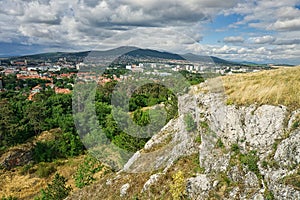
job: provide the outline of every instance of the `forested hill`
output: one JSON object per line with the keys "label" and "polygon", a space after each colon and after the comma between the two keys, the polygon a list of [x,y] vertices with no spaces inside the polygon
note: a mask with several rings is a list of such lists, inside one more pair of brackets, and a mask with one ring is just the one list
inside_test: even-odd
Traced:
{"label": "forested hill", "polygon": [[209,62],[213,62],[217,64],[232,65],[239,65],[239,63],[228,61],[217,57],[209,56],[197,55],[189,53],[190,54],[177,54],[163,51],[159,51],[151,49],[143,49],[135,47],[126,46],[120,47],[114,49],[102,51],[96,50],[92,51],[72,52],[57,52],[37,54],[33,55],[19,56],[9,58],[9,60],[23,60],[25,59],[37,61],[56,61],[60,58],[65,58],[69,61],[83,61],[89,57],[122,57],[123,60],[125,56],[125,60],[130,58],[137,59],[149,59],[149,60],[153,59],[158,60],[156,59],[177,60],[185,60],[193,62],[203,62],[201,63]]}

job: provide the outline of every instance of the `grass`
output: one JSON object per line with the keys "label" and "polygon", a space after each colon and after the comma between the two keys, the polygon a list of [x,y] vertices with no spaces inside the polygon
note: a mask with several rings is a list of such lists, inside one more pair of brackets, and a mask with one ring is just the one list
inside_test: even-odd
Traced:
{"label": "grass", "polygon": [[297,114],[294,121],[293,121],[292,125],[291,129],[292,127],[292,130],[294,130],[300,127],[300,114]]}
{"label": "grass", "polygon": [[[161,171],[150,172],[144,173],[121,173],[118,179],[114,173],[108,173],[102,177],[99,181],[92,185],[88,186],[70,196],[70,199],[79,199],[79,196],[83,196],[87,199],[112,199],[110,200],[127,199],[172,199],[172,194],[170,191],[170,187],[174,182],[174,178],[178,172],[182,172],[184,179],[185,180],[196,175],[197,173],[201,173],[204,169],[199,166],[199,154],[194,154],[189,156],[180,158],[170,167],[166,173],[161,175],[161,176],[155,184],[149,187],[148,191],[141,193],[143,186],[152,174],[161,173]],[[129,188],[125,197],[121,198],[120,195],[120,188],[127,183],[131,184]],[[106,184],[108,179],[112,179],[111,184],[108,185]]]}
{"label": "grass", "polygon": [[72,177],[75,173],[79,164],[83,162],[85,156],[79,156],[79,157],[68,159],[70,160],[59,160],[55,162],[51,163],[42,163],[34,165],[32,164],[26,165],[22,167],[18,167],[13,170],[8,171],[0,170],[0,197],[7,197],[11,196],[16,197],[19,199],[32,199],[38,194],[41,189],[46,187],[48,183],[52,181],[55,171],[68,179],[66,185],[71,185],[74,191],[76,191],[75,182]]}
{"label": "grass", "polygon": [[248,105],[256,103],[262,105],[260,104],[280,105],[284,105],[292,109],[300,108],[300,67],[286,67],[267,71],[263,71],[255,73],[241,74],[230,76],[223,77],[223,81],[225,92],[228,96],[227,104],[233,104],[233,102],[238,105]]}
{"label": "grass", "polygon": [[298,169],[298,171],[294,174],[287,176],[282,179],[282,182],[287,185],[289,185],[295,189],[299,191],[300,189],[300,169]]}

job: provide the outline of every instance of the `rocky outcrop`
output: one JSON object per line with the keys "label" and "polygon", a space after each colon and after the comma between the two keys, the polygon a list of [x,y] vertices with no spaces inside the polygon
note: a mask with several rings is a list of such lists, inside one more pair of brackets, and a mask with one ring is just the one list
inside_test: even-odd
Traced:
{"label": "rocky outcrop", "polygon": [[[179,117],[171,121],[156,135],[147,143],[142,151],[136,153],[125,166],[124,171],[143,168],[151,166],[149,169],[165,168],[164,173],[174,160],[198,151],[200,165],[205,171],[201,174],[187,179],[187,193],[190,199],[208,199],[218,196],[223,199],[300,199],[300,194],[296,187],[284,183],[283,179],[295,173],[300,166],[300,136],[299,131],[291,129],[292,123],[299,111],[289,114],[285,106],[259,105],[240,106],[226,105],[226,99],[222,93],[212,93],[196,92],[193,88],[189,94],[179,97]],[[191,114],[194,118],[197,125],[197,131],[191,132],[186,131],[184,120],[185,114]],[[154,175],[145,185],[145,191],[149,184],[154,184],[158,176]],[[197,145],[194,141],[201,134],[201,145]],[[143,152],[151,153],[143,160]],[[159,151],[150,152],[158,147]]]}
{"label": "rocky outcrop", "polygon": [[[214,194],[221,195],[225,199],[300,199],[300,192],[297,188],[290,185],[284,184],[283,179],[294,174],[300,166],[300,142],[299,131],[295,130],[291,130],[291,125],[298,111],[293,113],[289,120],[289,114],[285,106],[257,105],[244,106],[226,105],[224,96],[220,93],[199,93],[196,98],[198,106],[196,110],[196,121],[200,124],[204,121],[209,127],[202,136],[202,143],[199,150],[200,165],[206,170],[204,175],[210,177],[211,182],[209,192],[200,188],[207,187],[207,181],[204,181],[202,185],[199,185],[199,181],[189,182],[187,190],[191,199],[209,199],[207,196]],[[220,181],[220,173],[227,184],[213,184]],[[221,148],[217,146],[220,140],[225,145]],[[202,174],[193,179],[204,178]],[[227,192],[222,192],[222,188],[226,188]],[[199,126],[200,131],[204,128]],[[194,95],[191,99],[195,99]]]}
{"label": "rocky outcrop", "polygon": [[209,192],[211,188],[212,183],[209,177],[206,176],[208,175],[203,174],[203,175],[196,176],[198,177],[188,179],[187,184],[187,192],[189,195],[191,199],[196,199],[203,200],[208,198],[209,196]]}
{"label": "rocky outcrop", "polygon": [[0,157],[0,167],[4,168],[8,170],[13,168],[17,166],[22,166],[32,162],[32,156],[33,158],[32,149],[33,145],[29,143],[27,144],[18,146],[18,147],[11,148],[11,149]]}
{"label": "rocky outcrop", "polygon": [[[226,98],[222,92],[205,92],[197,87],[191,89],[190,93],[179,97],[179,117],[170,121],[162,130],[148,141],[143,149],[134,154],[124,167],[120,174],[147,172],[147,176],[136,193],[141,194],[146,199],[156,184],[163,184],[165,180],[170,184],[170,170],[186,170],[186,165],[181,169],[176,161],[183,157],[187,160],[189,155],[194,158],[195,153],[199,155],[199,170],[185,175],[186,196],[191,200],[214,199],[221,199],[230,200],[234,199],[253,200],[276,199],[280,200],[291,199],[300,199],[300,129],[295,126],[295,121],[299,120],[299,111],[290,112],[285,106],[259,105],[239,106],[226,104]],[[125,181],[119,186],[121,198],[128,199],[127,191],[130,186]],[[185,120],[186,115],[192,116],[197,128],[189,132]],[[168,185],[157,185],[158,188],[168,188]],[[106,185],[111,185],[114,181],[108,180]],[[130,184],[136,183],[132,178]],[[152,176],[150,172],[155,172]]]}
{"label": "rocky outcrop", "polygon": [[[186,126],[184,120],[184,114],[183,114],[176,119],[171,120],[158,134],[153,136],[146,144],[144,148],[140,151],[136,152],[124,167],[122,171],[127,172],[133,173],[154,171],[159,169],[163,169],[165,171],[172,165],[174,161],[183,156],[191,155],[192,154],[198,152],[198,146],[194,141],[198,133],[194,132],[187,131]],[[196,101],[187,101],[187,99],[184,100],[185,97],[180,97],[183,98],[180,105],[179,104],[179,109],[181,113],[195,113],[195,106]]]}

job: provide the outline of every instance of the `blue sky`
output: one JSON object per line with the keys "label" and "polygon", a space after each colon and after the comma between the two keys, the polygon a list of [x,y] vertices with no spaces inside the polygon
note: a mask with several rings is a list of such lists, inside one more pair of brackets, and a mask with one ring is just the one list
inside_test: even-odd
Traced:
{"label": "blue sky", "polygon": [[183,53],[190,52],[199,54],[216,56],[231,60],[264,63],[281,63],[300,64],[300,0],[279,0],[229,0],[225,1],[215,0],[189,0],[185,1],[173,0],[76,0],[34,0],[30,1],[16,0],[1,0],[0,5],[0,57],[11,55],[20,55],[58,51],[75,51],[101,49],[107,49],[127,45]]}

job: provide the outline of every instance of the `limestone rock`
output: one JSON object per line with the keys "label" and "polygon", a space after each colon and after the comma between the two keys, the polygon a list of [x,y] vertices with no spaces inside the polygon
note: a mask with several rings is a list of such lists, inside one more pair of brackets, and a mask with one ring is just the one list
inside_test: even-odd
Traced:
{"label": "limestone rock", "polygon": [[6,169],[11,169],[17,166],[22,166],[32,162],[33,156],[33,155],[32,151],[33,145],[28,143],[28,144],[21,145],[17,147],[15,147],[11,149],[0,157],[0,166]]}
{"label": "limestone rock", "polygon": [[299,164],[300,164],[300,130],[296,131],[288,138],[282,141],[279,145],[275,154],[275,159],[279,164],[280,166],[285,167],[295,166]]}
{"label": "limestone rock", "polygon": [[157,174],[151,175],[148,181],[145,183],[141,192],[143,192],[147,191],[150,187],[151,186],[155,184],[163,174],[159,173]]}
{"label": "limestone rock", "polygon": [[127,192],[130,187],[130,184],[128,183],[126,184],[125,184],[121,187],[120,192],[120,197],[123,197],[127,195]]}
{"label": "limestone rock", "polygon": [[210,178],[206,175],[202,174],[204,175],[198,175],[197,177],[188,179],[187,182],[187,192],[190,198],[200,200],[208,198],[208,193],[211,188],[211,182]]}

